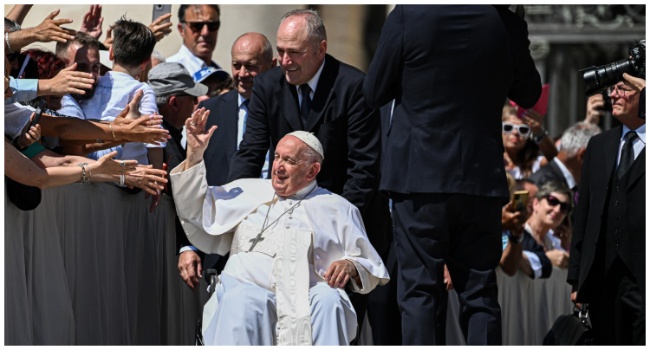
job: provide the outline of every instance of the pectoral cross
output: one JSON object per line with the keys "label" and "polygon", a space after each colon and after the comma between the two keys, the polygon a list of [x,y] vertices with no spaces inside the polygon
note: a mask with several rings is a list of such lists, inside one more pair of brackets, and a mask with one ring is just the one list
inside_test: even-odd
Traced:
{"label": "pectoral cross", "polygon": [[257,244],[258,243],[264,240],[264,239],[262,236],[263,231],[262,231],[255,237],[249,240],[252,244],[248,251],[252,251]]}

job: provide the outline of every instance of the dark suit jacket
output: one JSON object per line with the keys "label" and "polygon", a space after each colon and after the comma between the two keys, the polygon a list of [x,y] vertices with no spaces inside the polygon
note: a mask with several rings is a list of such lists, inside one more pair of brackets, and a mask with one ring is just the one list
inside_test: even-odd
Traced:
{"label": "dark suit jacket", "polygon": [[[238,103],[239,95],[236,90],[232,90],[225,94],[216,96],[200,103],[197,108],[206,107],[210,112],[206,126],[206,130],[215,125],[219,126],[212,136],[204,154],[204,158],[208,185],[213,186],[219,186],[227,183],[232,159],[237,149],[238,120],[239,114],[239,107]],[[259,177],[259,173],[250,177]]]}
{"label": "dark suit jacket", "polygon": [[387,228],[380,225],[373,226],[381,218],[388,216],[387,200],[378,196],[380,146],[379,121],[379,112],[367,106],[362,95],[363,72],[326,54],[324,66],[312,102],[307,125],[302,126],[296,88],[287,82],[280,66],[257,76],[249,106],[249,112],[245,135],[232,163],[229,180],[256,176],[261,170],[267,149],[271,148],[272,155],[279,140],[291,131],[302,130],[313,132],[323,145],[324,159],[317,181],[320,186],[343,196],[360,210],[370,240],[379,252],[385,249]]}
{"label": "dark suit jacket", "polygon": [[[577,206],[573,231],[567,281],[578,288],[578,301],[588,302],[594,288],[603,288],[599,285],[603,280],[605,272],[595,268],[596,248],[602,228],[602,219],[607,216],[607,198],[611,180],[615,170],[622,127],[620,126],[593,137],[589,142],[585,155],[579,190],[580,200]],[[645,148],[638,157],[630,170],[626,192],[626,204],[625,217],[621,218],[624,226],[621,234],[619,256],[631,271],[644,292],[645,288],[645,189]]]}
{"label": "dark suit jacket", "polygon": [[503,163],[503,149],[501,131],[502,108],[507,97],[525,107],[531,107],[538,99],[541,92],[541,81],[528,49],[527,23],[505,8],[472,5],[460,6],[407,6],[398,5],[389,15],[384,25],[378,47],[364,82],[364,94],[370,106],[379,107],[396,98],[392,122],[384,136],[387,140],[385,153],[382,157],[381,190],[403,193],[455,193],[508,198],[508,191]]}
{"label": "dark suit jacket", "polygon": [[547,182],[552,181],[563,183],[568,186],[566,179],[563,174],[561,170],[554,160],[547,164],[542,167],[528,178],[535,183],[538,187]]}

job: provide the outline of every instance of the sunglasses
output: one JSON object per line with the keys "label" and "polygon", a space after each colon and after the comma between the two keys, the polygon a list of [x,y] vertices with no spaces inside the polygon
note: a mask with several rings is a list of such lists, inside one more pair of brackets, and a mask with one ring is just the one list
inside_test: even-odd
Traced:
{"label": "sunglasses", "polygon": [[202,27],[207,26],[208,30],[208,31],[212,32],[217,31],[220,27],[220,21],[212,21],[210,22],[185,22],[185,24],[189,26],[193,32],[199,32],[204,28]]}
{"label": "sunglasses", "polygon": [[564,213],[568,213],[571,208],[571,204],[562,202],[558,199],[552,195],[548,195],[544,197],[547,201],[548,204],[553,207],[560,206],[560,211]]}
{"label": "sunglasses", "polygon": [[531,134],[531,129],[528,125],[524,124],[515,124],[507,122],[502,122],[502,129],[503,133],[507,134],[511,134],[515,128],[516,128],[519,134],[523,137],[527,137]]}

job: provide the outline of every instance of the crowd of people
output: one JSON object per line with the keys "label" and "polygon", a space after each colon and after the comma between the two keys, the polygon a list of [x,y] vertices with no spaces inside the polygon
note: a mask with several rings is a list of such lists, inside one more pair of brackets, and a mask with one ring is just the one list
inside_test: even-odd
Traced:
{"label": "crowd of people", "polygon": [[[367,74],[329,55],[326,29],[317,11],[300,9],[287,12],[278,23],[275,49],[264,33],[246,32],[232,42],[230,71],[213,61],[222,12],[218,5],[180,5],[176,24],[183,41],[177,53],[165,59],[154,47],[173,30],[172,14],[164,14],[148,25],[123,17],[109,26],[103,43],[101,5],[91,5],[77,30],[66,28],[72,21],[53,11],[35,28],[20,28],[32,5],[15,5],[5,17],[5,189],[9,201],[24,211],[39,206],[41,189],[73,183],[110,182],[131,195],[151,197],[150,211],[154,211],[162,195],[174,200],[179,276],[192,291],[209,284],[200,332],[204,343],[218,345],[357,345],[367,317],[373,345],[445,345],[449,289],[458,293],[460,329],[467,345],[497,345],[503,342],[496,270],[542,280],[563,269],[574,293],[566,296],[578,305],[589,304],[597,344],[645,344],[645,80],[626,74],[606,91],[619,126],[601,133],[604,94],[593,95],[587,102],[585,120],[569,127],[555,140],[544,128],[546,116],[531,108],[540,98],[542,81],[529,51],[527,25],[520,12],[504,6],[396,6],[387,18]],[[54,52],[26,46],[36,42],[57,42]],[[491,81],[490,90],[475,82]]]}

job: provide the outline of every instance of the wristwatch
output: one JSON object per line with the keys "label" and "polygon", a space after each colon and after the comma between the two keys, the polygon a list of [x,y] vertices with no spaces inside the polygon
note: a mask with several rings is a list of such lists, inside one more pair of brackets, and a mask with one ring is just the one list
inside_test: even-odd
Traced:
{"label": "wristwatch", "polygon": [[534,134],[533,137],[534,142],[538,144],[541,143],[544,138],[548,133],[548,131],[544,129],[542,129],[542,131],[538,134]]}
{"label": "wristwatch", "polygon": [[524,238],[524,233],[521,234],[517,237],[514,236],[510,230],[509,229],[506,233],[508,237],[509,242],[514,243],[521,244]]}

